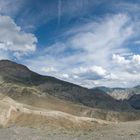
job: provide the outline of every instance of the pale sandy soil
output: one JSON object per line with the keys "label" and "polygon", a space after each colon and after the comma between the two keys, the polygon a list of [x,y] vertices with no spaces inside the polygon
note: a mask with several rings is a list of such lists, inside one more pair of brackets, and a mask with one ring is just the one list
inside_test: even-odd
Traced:
{"label": "pale sandy soil", "polygon": [[132,121],[134,122],[129,122],[114,124],[109,125],[100,127],[97,127],[83,132],[83,131],[72,132],[64,130],[52,130],[48,128],[46,129],[36,128],[38,129],[33,128],[21,127],[15,127],[15,126],[8,128],[1,128],[0,131],[0,140],[140,140],[140,121]]}
{"label": "pale sandy soil", "polygon": [[32,106],[20,103],[19,103],[8,97],[1,95],[0,98],[0,140],[140,140],[140,121],[137,121],[116,123],[105,121],[98,119],[85,117],[81,117],[73,115],[59,111],[52,110],[41,108],[39,108]]}

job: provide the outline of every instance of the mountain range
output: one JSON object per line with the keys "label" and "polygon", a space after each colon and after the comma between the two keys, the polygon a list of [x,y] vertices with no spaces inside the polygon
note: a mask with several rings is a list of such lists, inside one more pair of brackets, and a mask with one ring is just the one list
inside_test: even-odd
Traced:
{"label": "mountain range", "polygon": [[[140,111],[134,106],[134,102],[138,105],[135,101],[138,99],[134,93],[135,98],[129,98],[125,98],[125,100],[119,100],[115,98],[111,95],[116,89],[102,88],[98,88],[90,89],[86,88],[64,81],[58,79],[50,76],[45,76],[35,73],[25,66],[8,60],[0,60],[0,92],[1,96],[6,98],[6,103],[8,98],[8,105],[12,99],[12,107],[17,103],[21,104],[20,107],[27,106],[27,110],[30,109],[34,109],[47,112],[49,110],[53,111],[57,111],[57,116],[61,111],[61,114],[67,114],[71,115],[79,117],[84,117],[110,121],[120,121],[135,120],[140,118]],[[13,121],[19,122],[20,118],[16,116]],[[2,98],[1,103],[3,106],[4,98]],[[17,110],[24,110],[24,108],[18,108]],[[16,114],[21,115],[18,111],[16,111]],[[23,118],[24,121],[28,117]],[[27,115],[22,115],[25,117]],[[134,87],[137,89],[138,87]],[[27,111],[23,111],[24,113]],[[19,120],[17,121],[17,117]],[[43,113],[46,114],[48,113]],[[2,116],[3,118],[3,113]]]}

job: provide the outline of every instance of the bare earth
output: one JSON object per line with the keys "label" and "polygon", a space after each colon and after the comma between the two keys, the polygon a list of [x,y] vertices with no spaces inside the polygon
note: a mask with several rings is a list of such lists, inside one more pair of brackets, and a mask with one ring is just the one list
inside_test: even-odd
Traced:
{"label": "bare earth", "polygon": [[0,95],[0,140],[140,140],[140,121],[134,121],[115,123],[107,121],[94,118],[82,117],[77,116],[67,113],[59,111],[46,109],[42,108],[38,108],[34,106],[32,106],[17,102],[10,98],[6,96]]}
{"label": "bare earth", "polygon": [[0,140],[140,140],[140,121],[134,121],[132,122],[128,122],[115,124],[111,124],[104,126],[97,127],[86,131],[79,131],[75,132],[63,130],[52,130],[48,128],[44,129],[38,128],[20,127],[15,127],[15,126],[8,128],[1,128],[0,131]]}

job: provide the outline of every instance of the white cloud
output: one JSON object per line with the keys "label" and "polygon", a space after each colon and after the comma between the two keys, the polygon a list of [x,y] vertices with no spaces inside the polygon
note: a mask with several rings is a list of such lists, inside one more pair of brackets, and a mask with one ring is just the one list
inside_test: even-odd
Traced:
{"label": "white cloud", "polygon": [[97,66],[91,66],[93,67],[85,68],[80,67],[80,69],[76,72],[79,73],[92,72],[93,72],[101,76],[102,76],[106,75],[107,71],[101,67]]}
{"label": "white cloud", "polygon": [[42,70],[41,71],[46,73],[57,72],[57,70],[53,67],[44,67],[40,69]]}
{"label": "white cloud", "polygon": [[128,64],[129,62],[129,60],[126,60],[125,57],[123,57],[118,54],[113,54],[113,57],[112,57],[115,62],[119,64]]}
{"label": "white cloud", "polygon": [[115,74],[109,72],[103,68],[99,66],[93,65],[95,66],[87,67],[81,67],[73,70],[72,72],[75,76],[76,75],[81,78],[85,80],[94,80],[105,79],[110,80],[117,79],[117,75],[116,77]]}
{"label": "white cloud", "polygon": [[18,26],[16,24],[10,17],[6,16],[4,16],[0,15],[0,51],[2,52],[6,51],[7,52],[11,52],[15,57],[19,57],[23,55],[27,54],[31,52],[34,52],[36,49],[37,38],[32,34],[31,33],[27,33],[21,30],[22,29]]}
{"label": "white cloud", "polygon": [[126,57],[119,55],[121,54],[113,54],[113,55],[112,59],[115,60],[113,61],[119,64],[127,64],[140,65],[140,55],[135,55],[135,54],[130,56],[130,58],[124,58]]}
{"label": "white cloud", "polygon": [[136,64],[140,65],[140,55],[134,55],[132,59],[132,62]]}
{"label": "white cloud", "polygon": [[[42,55],[34,60],[26,61],[26,64],[32,69],[37,71],[41,74],[40,68],[46,66],[51,66],[56,68],[57,72],[52,72],[51,75],[65,80],[66,79],[71,82],[85,86],[91,87],[96,85],[115,86],[126,86],[131,84],[136,84],[139,80],[139,78],[135,76],[132,78],[133,83],[130,80],[134,74],[132,71],[132,67],[135,67],[138,73],[139,68],[137,64],[138,64],[139,60],[139,56],[133,56],[131,60],[124,57],[118,54],[129,54],[132,52],[124,44],[136,33],[133,22],[129,16],[124,14],[118,14],[116,15],[109,15],[104,18],[100,19],[97,21],[91,21],[81,27],[75,27],[68,31],[64,35],[66,40],[62,41],[59,41],[50,46],[46,48]],[[113,55],[113,60],[111,59]],[[129,63],[133,63],[133,65]]]}
{"label": "white cloud", "polygon": [[[86,25],[79,29],[74,29],[73,33],[77,32],[68,40],[67,44],[70,44],[71,47],[80,50],[87,54],[85,55],[87,56],[83,55],[86,61],[87,60],[93,64],[104,66],[106,67],[109,61],[112,54],[112,53],[116,52],[117,53],[129,52],[128,48],[122,47],[123,43],[129,39],[129,37],[131,37],[134,32],[133,31],[133,26],[130,21],[130,19],[127,15],[119,14],[118,15],[106,17],[105,19],[100,20],[100,22],[92,22]],[[74,31],[77,30],[78,30],[78,32]]]}
{"label": "white cloud", "polygon": [[69,78],[69,75],[67,74],[62,74],[62,78],[67,79]]}
{"label": "white cloud", "polygon": [[[116,65],[115,65],[118,72],[118,68],[120,73],[120,70],[123,74],[124,72],[128,74],[127,75],[127,77],[126,77],[124,76],[126,75],[125,73],[123,77],[122,75],[121,77],[127,80],[127,78],[128,77],[130,77],[128,76],[134,77],[134,75],[136,75],[140,74],[140,55],[133,55],[127,58],[123,56],[118,55],[120,54],[116,55],[114,53],[113,58],[115,64],[116,62]],[[138,78],[137,76],[136,80],[136,82]]]}
{"label": "white cloud", "polygon": [[126,58],[123,56],[118,55],[120,54],[113,54],[113,57],[112,57],[114,61],[115,62],[119,64],[123,64],[121,65],[125,64],[132,65],[138,65],[136,66],[140,65],[140,55],[133,55],[129,57],[131,58]]}

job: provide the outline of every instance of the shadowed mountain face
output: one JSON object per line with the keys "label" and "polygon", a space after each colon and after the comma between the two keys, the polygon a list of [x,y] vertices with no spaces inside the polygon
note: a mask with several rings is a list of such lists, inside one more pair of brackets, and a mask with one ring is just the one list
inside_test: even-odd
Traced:
{"label": "shadowed mountain face", "polygon": [[29,70],[26,66],[19,64],[16,63],[8,60],[1,60],[0,63],[0,77],[1,81],[14,83],[21,84],[29,86],[38,85],[42,83],[47,80],[52,81],[56,81],[57,79],[50,77],[45,77],[38,74]]}
{"label": "shadowed mountain face", "polygon": [[[32,94],[46,98],[47,96],[51,96],[57,98],[55,99],[60,99],[63,101],[68,101],[72,103],[77,104],[81,106],[85,106],[87,107],[105,110],[111,111],[126,112],[131,112],[135,111],[127,102],[123,101],[119,101],[107,94],[103,91],[99,89],[95,89],[91,90],[68,82],[62,81],[53,77],[47,76],[43,76],[31,71],[25,66],[6,60],[1,60],[0,63],[0,90],[2,94],[5,94],[14,99],[17,100],[17,99],[22,100],[22,97],[27,96],[27,101],[31,98],[33,98]],[[32,103],[34,102],[33,100]]]}
{"label": "shadowed mountain face", "polygon": [[130,98],[128,101],[132,107],[134,107],[136,109],[140,109],[140,94],[135,95],[137,94],[134,95],[131,97]]}

